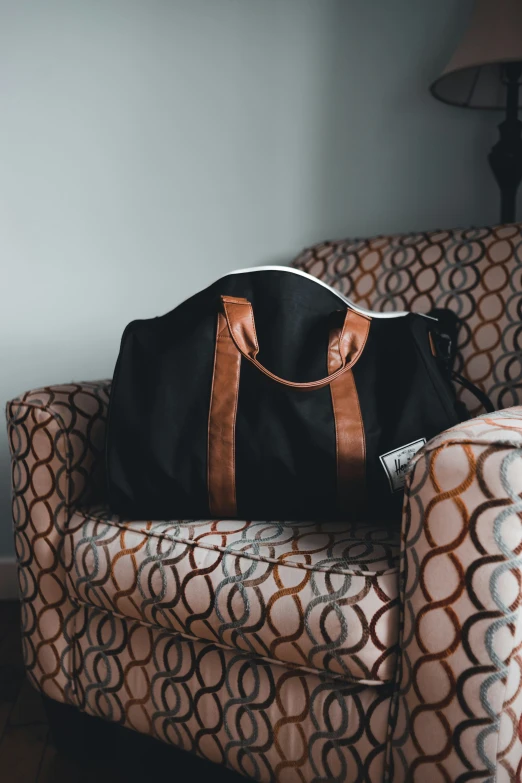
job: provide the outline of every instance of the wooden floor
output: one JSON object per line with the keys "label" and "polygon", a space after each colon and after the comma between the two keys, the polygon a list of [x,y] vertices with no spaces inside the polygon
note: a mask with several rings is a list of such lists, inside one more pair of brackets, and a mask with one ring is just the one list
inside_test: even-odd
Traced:
{"label": "wooden floor", "polygon": [[141,763],[133,751],[140,737],[129,730],[128,750],[113,759],[84,759],[70,760],[59,755],[53,744],[41,698],[25,678],[21,652],[18,603],[0,602],[0,783],[135,783],[147,783],[151,780],[163,780],[183,783],[191,779],[210,779],[215,783],[228,783],[245,780],[207,762],[153,740],[154,752],[162,769],[155,770],[149,754],[148,759]]}

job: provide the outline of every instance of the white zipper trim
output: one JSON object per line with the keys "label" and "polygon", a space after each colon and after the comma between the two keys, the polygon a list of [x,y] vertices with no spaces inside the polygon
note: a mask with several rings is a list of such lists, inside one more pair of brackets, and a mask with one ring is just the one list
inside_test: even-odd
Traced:
{"label": "white zipper trim", "polygon": [[[243,274],[261,271],[277,271],[295,274],[304,277],[325,288],[332,292],[354,311],[372,318],[384,318],[382,319],[402,317],[408,315],[408,311],[380,312],[375,312],[359,306],[354,303],[340,292],[319,279],[299,269],[283,266],[271,265],[234,270],[227,274]],[[436,320],[430,316],[425,315],[425,317]]]}

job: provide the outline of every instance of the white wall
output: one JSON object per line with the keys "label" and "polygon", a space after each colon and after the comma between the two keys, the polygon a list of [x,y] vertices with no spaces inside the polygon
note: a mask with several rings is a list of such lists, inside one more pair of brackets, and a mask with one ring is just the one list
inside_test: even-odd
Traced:
{"label": "white wall", "polygon": [[[498,196],[485,159],[494,137],[495,116],[449,108],[433,100],[426,89],[452,51],[470,8],[469,0],[155,0],[0,0],[0,254],[2,291],[0,311],[0,398],[4,401],[25,389],[47,383],[110,376],[122,330],[130,319],[160,314],[231,267],[289,260],[303,245],[329,237],[495,222]],[[12,554],[6,441],[0,445],[0,555]]]}

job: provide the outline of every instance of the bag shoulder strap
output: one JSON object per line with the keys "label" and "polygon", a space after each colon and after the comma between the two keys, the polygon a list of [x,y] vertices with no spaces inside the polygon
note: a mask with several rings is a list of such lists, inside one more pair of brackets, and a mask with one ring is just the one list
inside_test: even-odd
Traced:
{"label": "bag shoulder strap", "polygon": [[451,379],[467,390],[475,396],[487,412],[491,413],[495,412],[495,408],[489,396],[479,388],[459,373],[452,371],[451,374]]}
{"label": "bag shoulder strap", "polygon": [[453,311],[446,308],[435,308],[430,311],[429,315],[437,319],[437,326],[432,327],[430,332],[434,346],[434,353],[439,360],[448,380],[458,384],[474,395],[488,414],[494,412],[495,408],[489,396],[482,390],[462,375],[453,369],[457,351],[459,330],[462,326],[462,321]]}

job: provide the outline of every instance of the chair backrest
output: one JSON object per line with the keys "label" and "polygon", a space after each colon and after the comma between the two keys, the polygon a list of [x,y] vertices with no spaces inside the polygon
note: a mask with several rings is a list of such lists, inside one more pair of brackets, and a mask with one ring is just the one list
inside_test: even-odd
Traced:
{"label": "chair backrest", "polygon": [[[455,369],[488,394],[497,409],[522,404],[522,223],[489,228],[441,231],[365,239],[324,242],[304,251],[293,261],[293,266],[308,272],[340,290],[355,302],[375,311],[406,310],[428,312],[434,307],[451,309],[463,320],[463,326],[459,335],[459,347]],[[459,395],[474,414],[482,411],[475,397],[460,389]]]}

